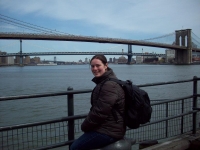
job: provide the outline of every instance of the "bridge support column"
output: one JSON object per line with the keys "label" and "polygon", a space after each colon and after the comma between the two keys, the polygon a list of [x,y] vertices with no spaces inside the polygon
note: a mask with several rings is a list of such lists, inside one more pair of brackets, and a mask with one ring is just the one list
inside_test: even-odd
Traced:
{"label": "bridge support column", "polygon": [[23,66],[23,62],[22,49],[22,40],[20,38],[20,61],[19,66],[23,67],[21,66]]}
{"label": "bridge support column", "polygon": [[191,33],[191,29],[186,29],[184,30],[178,30],[174,32],[176,32],[176,36],[175,41],[176,39],[176,45],[182,46],[186,46],[187,48],[187,50],[175,50],[175,60],[176,64],[180,65],[191,64],[192,60],[192,46]]}
{"label": "bridge support column", "polygon": [[129,55],[128,55],[128,59],[127,64],[131,64],[132,56],[132,45],[128,45],[128,54],[131,54]]}
{"label": "bridge support column", "polygon": [[58,62],[56,60],[56,56],[54,56],[54,63]]}

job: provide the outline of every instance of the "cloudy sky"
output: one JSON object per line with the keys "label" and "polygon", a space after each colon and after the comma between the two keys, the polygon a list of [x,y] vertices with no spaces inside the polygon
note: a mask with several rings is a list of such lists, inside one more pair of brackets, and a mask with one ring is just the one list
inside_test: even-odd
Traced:
{"label": "cloudy sky", "polygon": [[[34,32],[29,30],[12,25],[11,22],[6,21],[6,19],[17,19],[14,21],[19,21],[54,31],[77,35],[106,37],[119,38],[138,40],[153,38],[174,33],[175,30],[188,29],[192,29],[192,32],[198,37],[200,37],[200,0],[0,0],[0,32]],[[45,52],[49,51],[53,52],[58,51],[123,51],[127,51],[128,45],[106,44],[87,43],[77,42],[67,42],[45,41],[23,41],[23,52]],[[0,50],[8,52],[19,52],[19,40],[0,40]],[[132,46],[133,52],[142,52],[142,48],[146,52],[150,52],[165,53],[164,49],[136,46]],[[80,59],[84,60],[87,57],[92,57],[90,56],[57,56],[57,60],[70,61],[72,60],[77,61]],[[46,57],[42,56],[40,57],[53,60],[53,56]]]}

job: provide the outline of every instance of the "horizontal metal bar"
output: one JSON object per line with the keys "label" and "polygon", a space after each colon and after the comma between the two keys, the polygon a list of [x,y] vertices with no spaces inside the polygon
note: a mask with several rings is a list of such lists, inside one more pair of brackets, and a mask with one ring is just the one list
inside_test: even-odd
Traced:
{"label": "horizontal metal bar", "polygon": [[8,126],[4,127],[0,127],[0,131],[6,131],[14,129],[18,129],[26,127],[30,127],[39,125],[43,125],[53,123],[59,122],[72,120],[85,118],[87,115],[88,114],[81,114],[83,115],[78,115],[66,117],[59,118],[57,119],[51,120],[40,122],[31,123],[23,124]]}
{"label": "horizontal metal bar", "polygon": [[75,90],[63,92],[51,93],[40,94],[30,95],[13,96],[4,97],[0,97],[0,101],[10,100],[25,99],[35,98],[46,97],[58,96],[65,95],[74,94],[89,93],[93,91],[90,89],[86,89],[84,90]]}
{"label": "horizontal metal bar", "polygon": [[[88,93],[92,92],[92,89],[86,89],[82,90],[75,90],[62,92],[50,93],[39,94],[31,95],[26,95],[16,96],[0,97],[0,101],[14,100],[23,99],[37,98],[42,97],[60,96],[63,95],[75,94]],[[150,83],[149,84],[137,85],[139,87],[146,87],[151,86],[164,85],[171,84],[180,83],[189,82],[193,81],[193,79],[189,79],[189,80],[172,81],[166,82]],[[196,78],[195,80],[200,80],[200,78]]]}
{"label": "horizontal metal bar", "polygon": [[193,110],[197,110],[200,111],[200,108],[193,107]]}
{"label": "horizontal metal bar", "polygon": [[192,82],[193,80],[194,79],[189,79],[187,80],[173,81],[165,82],[151,83],[142,85],[138,85],[138,87],[143,87],[152,86],[163,85],[172,84],[179,83]]}
{"label": "horizontal metal bar", "polygon": [[177,101],[185,99],[191,98],[195,97],[192,95],[188,95],[190,96],[187,96],[179,98],[167,100],[164,101],[151,103],[151,106],[155,105],[164,104],[165,103]]}
{"label": "horizontal metal bar", "polygon": [[140,127],[146,126],[149,125],[154,124],[165,121],[169,120],[180,117],[190,114],[198,112],[197,110],[193,110],[195,111],[191,111],[184,113],[174,116],[165,118],[155,121],[150,122],[142,125]]}

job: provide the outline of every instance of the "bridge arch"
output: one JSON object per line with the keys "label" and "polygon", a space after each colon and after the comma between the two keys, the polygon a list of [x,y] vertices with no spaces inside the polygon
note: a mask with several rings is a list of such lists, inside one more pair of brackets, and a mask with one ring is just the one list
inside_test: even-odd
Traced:
{"label": "bridge arch", "polygon": [[191,29],[187,29],[183,30],[177,30],[175,31],[176,33],[175,41],[176,45],[186,47],[188,48],[185,50],[177,50],[176,48],[175,53],[175,60],[176,64],[190,64],[192,61],[192,48],[191,33]]}

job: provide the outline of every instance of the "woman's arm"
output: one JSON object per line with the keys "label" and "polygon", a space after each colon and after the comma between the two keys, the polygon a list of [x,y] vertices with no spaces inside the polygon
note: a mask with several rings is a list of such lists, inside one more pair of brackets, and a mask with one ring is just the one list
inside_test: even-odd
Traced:
{"label": "woman's arm", "polygon": [[104,84],[102,87],[100,92],[99,93],[98,99],[93,105],[93,106],[88,115],[84,121],[81,126],[82,131],[86,132],[91,131],[95,128],[97,127],[105,121],[108,116],[109,115],[110,115],[113,105],[115,104],[118,98],[118,93],[116,89],[116,86],[117,84],[111,81],[109,81],[105,83]]}

